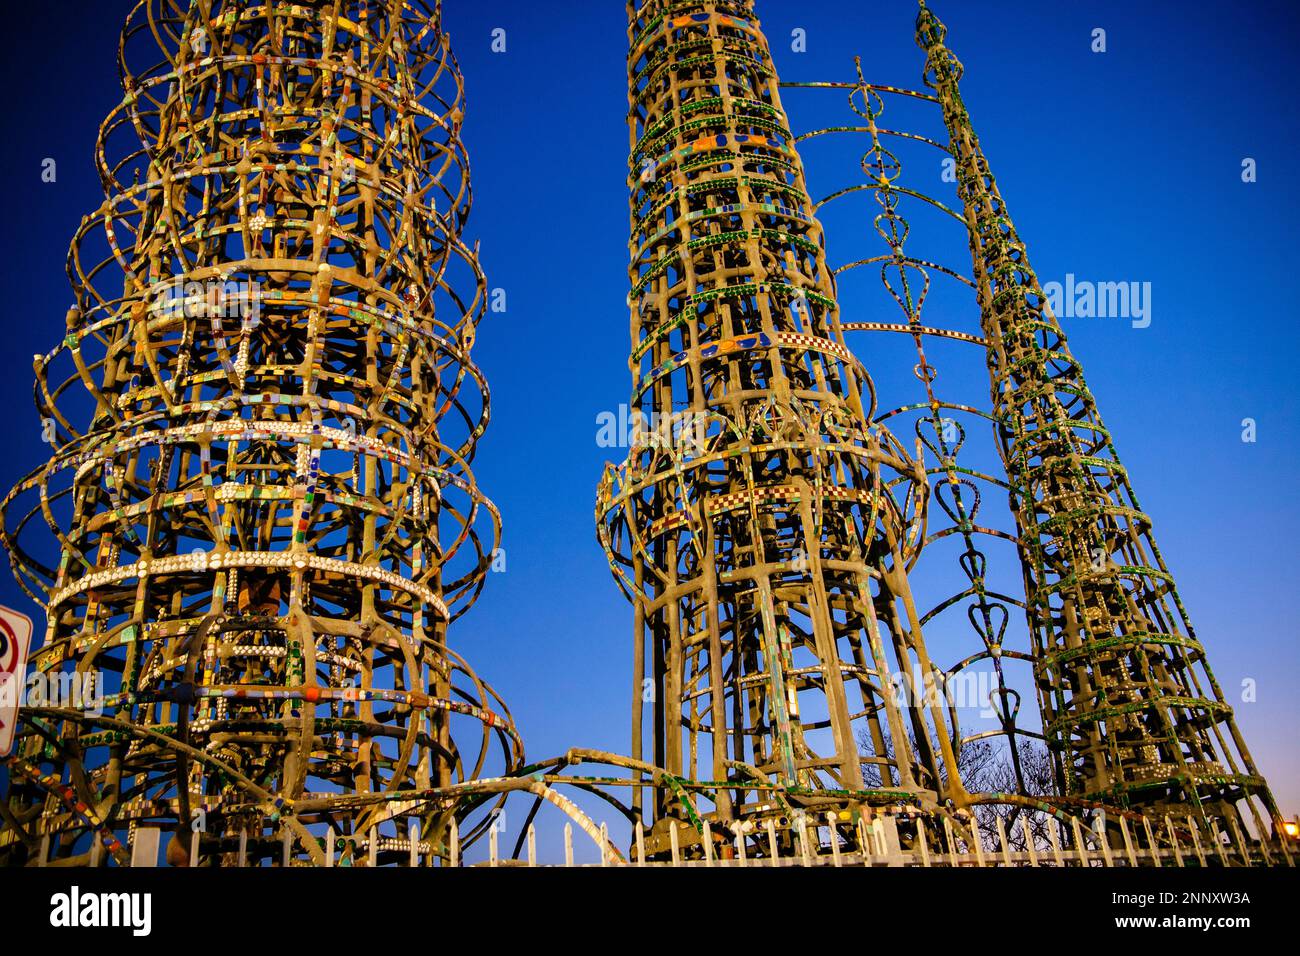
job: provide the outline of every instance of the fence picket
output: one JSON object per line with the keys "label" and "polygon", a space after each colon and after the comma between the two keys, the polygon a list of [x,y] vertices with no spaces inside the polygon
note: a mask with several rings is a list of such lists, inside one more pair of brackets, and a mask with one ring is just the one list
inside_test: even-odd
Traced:
{"label": "fence picket", "polygon": [[1120,826],[1125,846],[1126,854],[1128,861],[1129,867],[1136,867],[1137,863],[1134,846],[1125,817],[1120,816]]}
{"label": "fence picket", "polygon": [[1080,866],[1087,867],[1091,865],[1087,853],[1086,843],[1083,836],[1080,822],[1077,817],[1071,817],[1072,832],[1076,851],[1080,862]]}
{"label": "fence picket", "polygon": [[1192,836],[1193,843],[1199,864],[1203,869],[1206,865],[1206,861],[1203,849],[1200,840],[1199,829],[1192,817],[1188,815],[1187,820]]}
{"label": "fence picket", "polygon": [[1038,867],[1039,863],[1036,849],[1032,833],[1027,814],[1022,814],[1020,818],[1027,851],[1029,858],[1031,867]]}

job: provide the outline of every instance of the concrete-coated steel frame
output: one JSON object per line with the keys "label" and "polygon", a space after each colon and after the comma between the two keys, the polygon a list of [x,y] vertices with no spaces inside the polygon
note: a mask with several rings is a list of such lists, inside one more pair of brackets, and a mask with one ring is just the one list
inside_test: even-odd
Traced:
{"label": "concrete-coated steel frame", "polygon": [[[769,781],[785,788],[796,808],[836,809],[851,821],[863,807],[910,797],[934,809],[960,789],[952,740],[938,700],[901,701],[899,675],[934,675],[906,578],[917,553],[928,494],[922,467],[877,423],[870,377],[844,344],[821,234],[781,102],[770,52],[748,2],[654,3],[629,4],[632,404],[647,424],[623,467],[608,469],[599,493],[597,524],[617,579],[635,604],[632,759],[646,757],[670,775],[721,782],[710,819],[722,826],[753,817],[779,817],[784,841],[793,839],[789,807],[738,785]],[[657,790],[650,814],[654,836],[682,813],[670,794]],[[880,787],[864,787],[864,764]],[[860,733],[872,741],[871,753],[860,752]]]}
{"label": "concrete-coated steel frame", "polygon": [[[447,626],[476,600],[500,532],[496,509],[478,490],[469,464],[488,419],[488,387],[469,355],[486,292],[476,253],[460,237],[470,207],[469,164],[460,139],[464,88],[435,2],[394,0],[299,4],[245,0],[140,0],[120,38],[123,100],[102,125],[95,155],[106,198],[78,227],[67,262],[75,298],[62,342],[36,360],[36,400],[56,451],[5,500],[4,539],[25,589],[48,610],[48,630],[33,663],[41,672],[101,675],[103,710],[28,705],[4,803],[4,860],[124,861],[146,829],[176,830],[166,852],[172,861],[399,862],[445,859],[450,819],[460,817],[466,841],[483,831],[462,819],[475,806],[500,799],[482,777],[517,769],[523,751],[506,707],[448,644]],[[58,540],[54,567],[40,531]]]}
{"label": "concrete-coated steel frame", "polygon": [[959,93],[962,65],[944,43],[946,29],[921,0],[916,42],[926,52],[925,81],[942,108],[968,232],[986,345],[995,423],[1018,526],[1028,614],[1036,655],[1035,676],[1045,733],[1058,759],[1062,794],[1134,809],[1198,816],[1226,830],[1242,821],[1238,805],[1246,804],[1260,835],[1281,819],[1266,783],[1256,769],[1154,539],[1151,520],[1141,510],[1076,359],[1071,354],[992,175]]}

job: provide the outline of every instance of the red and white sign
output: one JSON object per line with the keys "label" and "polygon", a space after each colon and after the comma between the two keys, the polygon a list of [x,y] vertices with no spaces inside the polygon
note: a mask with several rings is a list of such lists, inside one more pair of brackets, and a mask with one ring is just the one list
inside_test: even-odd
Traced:
{"label": "red and white sign", "polygon": [[33,627],[31,619],[25,615],[6,607],[0,606],[0,756],[6,756],[11,749],[18,725],[18,713],[24,685],[27,661]]}

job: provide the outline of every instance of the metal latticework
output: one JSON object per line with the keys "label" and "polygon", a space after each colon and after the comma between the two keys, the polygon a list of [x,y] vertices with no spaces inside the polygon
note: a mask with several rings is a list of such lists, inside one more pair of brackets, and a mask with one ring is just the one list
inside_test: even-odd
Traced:
{"label": "metal latticework", "polygon": [[927,55],[925,79],[942,108],[969,237],[992,386],[993,414],[1018,526],[1039,698],[1046,735],[1058,757],[1062,793],[1159,814],[1194,814],[1227,832],[1239,822],[1238,803],[1249,802],[1257,832],[1264,836],[1278,815],[1272,797],[1252,761],[1153,538],[1150,519],[1141,510],[1076,359],[1071,354],[989,170],[957,87],[963,67],[944,43],[946,30],[922,1],[916,39]]}
{"label": "metal latticework", "polygon": [[[780,97],[776,72],[750,2],[652,3],[628,7],[631,152],[631,310],[633,407],[647,423],[624,466],[606,471],[596,518],[616,576],[635,604],[633,759],[644,756],[671,776],[722,781],[708,817],[716,823],[778,815],[785,826],[792,808],[854,808],[904,797],[932,805],[958,784],[949,732],[938,705],[900,698],[898,675],[933,674],[906,579],[923,527],[924,473],[898,442],[873,422],[874,398],[868,373],[843,345],[832,279]],[[669,789],[660,788],[648,816],[661,831],[682,810]]]}
{"label": "metal latticework", "polygon": [[[881,407],[876,420],[898,431],[912,431],[924,451],[931,497],[922,555],[912,575],[933,658],[958,658],[944,670],[943,683],[959,756],[964,764],[966,744],[1006,760],[1004,779],[962,779],[970,793],[997,784],[1040,796],[1047,784],[1036,749],[1037,714],[1022,720],[1022,697],[1033,660],[1027,634],[1011,608],[1023,608],[1014,545],[1019,541],[1005,499],[1006,483],[988,425],[991,420],[979,377],[961,374],[984,346],[973,296],[975,282],[944,260],[948,256],[927,231],[914,227],[912,219],[962,227],[952,251],[965,256],[965,220],[942,199],[921,192],[909,151],[927,165],[935,151],[948,152],[926,129],[894,125],[930,108],[938,120],[937,99],[929,94],[866,82],[858,61],[856,82],[790,82],[782,87],[846,93],[854,123],[801,132],[798,143],[849,136],[865,142],[858,165],[865,181],[834,190],[816,204],[818,210],[855,201],[871,223],[866,248],[875,252],[833,268],[843,301],[850,300],[862,284],[875,287],[870,307],[855,306],[865,318],[840,323],[851,347],[860,344],[879,361],[911,362],[912,377],[896,390],[880,387]],[[996,720],[996,730],[962,727],[957,711],[979,707]],[[1029,746],[1035,772],[1027,779],[1021,756]],[[938,573],[943,563],[956,564],[960,575]],[[851,244],[838,237],[833,246],[841,251]],[[957,638],[949,648],[937,634]]]}
{"label": "metal latticework", "polygon": [[[156,864],[164,836],[171,865],[462,865],[464,847],[485,836],[487,863],[500,863],[503,801],[512,792],[531,800],[512,853],[535,864],[538,814],[546,803],[564,815],[565,862],[572,862],[575,824],[606,864],[856,866],[1294,864],[1274,800],[1249,755],[1087,388],[990,173],[957,88],[963,71],[924,0],[916,27],[929,93],[854,81],[780,84],[751,0],[628,0],[632,450],[600,483],[595,522],[613,574],[635,609],[631,755],[576,748],[529,765],[505,705],[448,645],[448,626],[477,600],[501,534],[497,509],[479,492],[469,465],[488,420],[488,387],[469,357],[486,292],[476,253],[461,238],[470,207],[469,164],[460,136],[465,94],[436,0],[138,0],[120,39],[123,100],[101,127],[95,159],[107,199],[77,229],[67,263],[75,299],[61,344],[36,359],[36,402],[53,455],[3,499],[0,533],[21,585],[48,613],[33,672],[54,692],[27,702],[0,809],[0,865]],[[828,133],[868,143],[855,184],[812,201],[798,148]],[[822,225],[853,199],[868,199],[877,239],[864,258],[828,266]],[[793,136],[781,89],[842,90],[857,118]],[[917,379],[876,388],[845,334],[868,341],[877,372],[896,349]],[[911,149],[955,174],[942,199],[902,175]],[[981,680],[991,729],[963,727],[953,685]],[[849,312],[855,282],[876,272],[891,303]],[[629,850],[565,791],[624,816]],[[946,252],[924,244],[926,216],[956,240]],[[895,125],[909,107],[927,115],[923,133]]]}
{"label": "metal latticework", "polygon": [[[125,98],[102,125],[95,157],[107,198],[78,228],[67,263],[75,297],[61,344],[36,360],[36,401],[57,445],[53,457],[6,498],[5,538],[22,584],[48,611],[48,630],[33,663],[41,672],[99,674],[104,707],[29,706],[10,774],[0,853],[6,861],[124,859],[145,829],[178,828],[169,859],[400,862],[445,858],[451,822],[489,799],[478,779],[517,768],[523,752],[505,706],[447,645],[447,626],[477,598],[500,530],[497,512],[477,489],[469,464],[488,417],[487,386],[469,356],[486,289],[476,254],[460,238],[470,204],[467,157],[460,140],[464,88],[435,4],[421,0],[342,0],[327,4],[264,4],[243,0],[140,0],[123,30],[120,60]],[[43,530],[57,538],[57,566],[49,558]]]}

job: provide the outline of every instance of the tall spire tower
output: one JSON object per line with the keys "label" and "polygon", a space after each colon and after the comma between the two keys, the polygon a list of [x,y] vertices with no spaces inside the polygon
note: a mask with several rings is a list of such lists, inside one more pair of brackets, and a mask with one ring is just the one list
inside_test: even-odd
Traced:
{"label": "tall spire tower", "polygon": [[99,675],[103,704],[26,707],[24,736],[10,761],[0,856],[8,861],[157,862],[160,836],[172,862],[423,863],[446,856],[450,821],[470,805],[465,783],[518,766],[522,751],[505,707],[448,646],[447,626],[477,598],[500,525],[494,508],[478,491],[469,465],[487,420],[487,387],[469,355],[486,287],[474,252],[460,238],[470,204],[468,162],[460,138],[464,90],[436,2],[389,0],[264,5],[246,0],[146,0],[136,6],[121,36],[124,100],[103,124],[95,156],[107,199],[78,228],[68,261],[75,299],[61,343],[36,359],[36,401],[57,450],[6,499],[5,539],[21,582],[49,613],[35,667],[49,674]]}
{"label": "tall spire tower", "polygon": [[[918,541],[924,471],[888,433],[872,424],[874,400],[869,376],[842,343],[833,282],[778,89],[778,77],[750,0],[629,4],[632,406],[645,428],[623,467],[606,473],[597,519],[616,574],[634,604],[633,752],[676,776],[770,786],[768,791],[719,788],[714,817],[722,823],[789,813],[769,791],[786,787],[795,809],[840,807],[847,820],[855,807],[907,798],[933,806],[958,781],[948,727],[937,710],[899,696],[896,674],[932,674],[906,578]],[[657,825],[681,810],[662,788],[648,814]]]}
{"label": "tall spire tower", "polygon": [[994,416],[1019,531],[1029,620],[1035,644],[1037,686],[1046,735],[1056,755],[1063,794],[1139,810],[1194,815],[1228,830],[1239,820],[1239,803],[1248,802],[1258,831],[1264,835],[1278,814],[1269,790],[1254,765],[1156,544],[1150,519],[1141,510],[1080,368],[1048,303],[986,161],[959,92],[962,65],[944,43],[946,29],[922,1],[916,40],[927,56],[925,82],[938,96],[956,164],[988,352]]}

